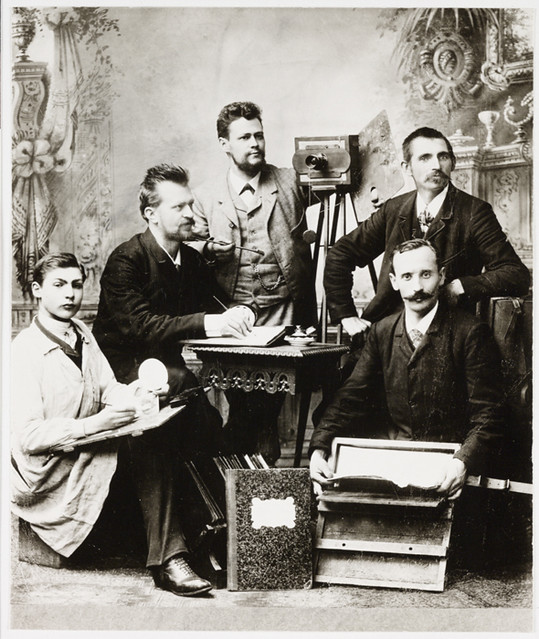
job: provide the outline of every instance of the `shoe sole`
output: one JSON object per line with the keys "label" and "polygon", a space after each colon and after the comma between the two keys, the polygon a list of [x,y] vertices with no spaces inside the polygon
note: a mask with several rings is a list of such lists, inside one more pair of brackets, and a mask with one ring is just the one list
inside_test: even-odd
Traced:
{"label": "shoe sole", "polygon": [[169,592],[177,596],[181,596],[190,597],[195,596],[206,593],[212,590],[214,588],[211,585],[205,588],[192,592],[187,592],[183,593],[177,592],[171,589],[155,584],[156,588]]}

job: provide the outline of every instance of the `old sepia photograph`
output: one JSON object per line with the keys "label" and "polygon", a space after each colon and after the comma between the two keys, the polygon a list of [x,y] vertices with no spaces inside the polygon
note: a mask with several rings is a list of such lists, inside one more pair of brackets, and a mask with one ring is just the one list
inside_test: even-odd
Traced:
{"label": "old sepia photograph", "polygon": [[534,605],[533,413],[534,61],[537,13],[532,2],[474,7],[343,2],[88,2],[1,1],[2,338],[1,636],[90,632],[308,632],[312,634],[410,632],[532,633],[537,630]]}

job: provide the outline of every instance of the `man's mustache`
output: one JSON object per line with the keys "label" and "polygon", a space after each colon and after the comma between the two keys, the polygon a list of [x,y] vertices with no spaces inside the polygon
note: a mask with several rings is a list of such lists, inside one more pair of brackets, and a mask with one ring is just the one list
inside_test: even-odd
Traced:
{"label": "man's mustache", "polygon": [[432,172],[431,171],[430,177],[435,177],[444,178],[448,180],[450,180],[450,175],[447,174],[441,170],[436,170]]}
{"label": "man's mustache", "polygon": [[413,295],[405,297],[403,298],[408,301],[419,302],[427,300],[433,298],[433,294],[431,294],[424,292],[418,292]]}

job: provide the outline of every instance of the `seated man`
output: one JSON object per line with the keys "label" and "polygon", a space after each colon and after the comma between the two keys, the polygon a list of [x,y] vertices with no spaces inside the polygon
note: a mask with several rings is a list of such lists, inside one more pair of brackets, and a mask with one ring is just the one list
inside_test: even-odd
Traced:
{"label": "seated man", "polygon": [[[397,246],[391,256],[390,280],[394,289],[400,293],[405,309],[374,324],[353,373],[338,392],[313,434],[310,445],[310,469],[317,493],[332,474],[327,461],[333,437],[347,436],[463,443],[447,467],[446,476],[436,490],[452,499],[458,498],[468,473],[479,474],[484,472],[489,461],[500,451],[504,434],[503,396],[496,346],[488,328],[472,315],[439,299],[439,289],[444,281],[444,269],[440,268],[434,247],[426,239],[411,239]],[[375,411],[380,420],[375,427]]]}
{"label": "seated man", "polygon": [[[168,370],[171,395],[199,385],[196,377],[186,367],[179,341],[183,339],[222,335],[241,337],[250,331],[256,318],[253,310],[241,304],[222,312],[227,300],[199,253],[183,242],[192,238],[194,222],[192,207],[193,199],[186,171],[179,166],[163,164],[149,168],[139,190],[140,212],[148,228],[118,246],[110,255],[101,278],[101,289],[97,315],[93,328],[93,333],[119,381],[127,384],[136,378],[139,364],[150,356],[161,360]],[[178,418],[177,447],[184,457],[190,458],[200,453],[213,454],[220,448],[221,418],[204,395],[194,399]]]}
{"label": "seated man", "polygon": [[111,368],[88,328],[74,317],[82,304],[84,272],[74,255],[67,253],[45,255],[35,266],[32,290],[39,303],[38,316],[13,340],[12,351],[13,372],[12,377],[12,511],[26,521],[45,543],[62,556],[69,557],[88,543],[109,518],[118,526],[114,503],[127,498],[126,493],[119,493],[118,475],[128,474],[142,512],[148,548],[147,565],[152,571],[156,585],[180,595],[196,595],[212,589],[210,583],[196,575],[188,564],[188,554],[179,519],[173,442],[174,430],[164,425],[139,437],[107,440],[80,448],[68,453],[49,453],[50,448],[77,438],[122,426],[133,420],[135,415],[134,399],[126,399],[126,386],[117,382]]}

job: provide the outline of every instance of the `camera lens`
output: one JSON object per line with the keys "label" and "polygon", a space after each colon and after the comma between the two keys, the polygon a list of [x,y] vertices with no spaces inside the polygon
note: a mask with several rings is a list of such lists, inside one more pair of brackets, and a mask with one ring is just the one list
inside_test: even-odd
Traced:
{"label": "camera lens", "polygon": [[305,162],[308,167],[312,169],[318,170],[322,170],[326,168],[328,163],[326,155],[322,153],[315,154],[310,154],[305,158]]}

